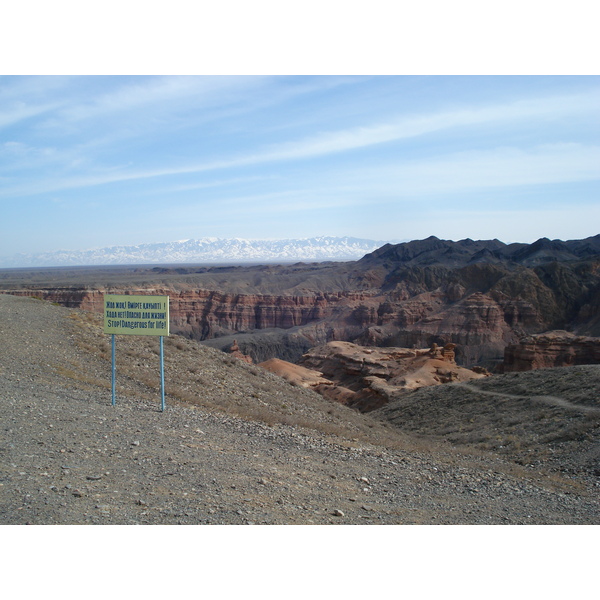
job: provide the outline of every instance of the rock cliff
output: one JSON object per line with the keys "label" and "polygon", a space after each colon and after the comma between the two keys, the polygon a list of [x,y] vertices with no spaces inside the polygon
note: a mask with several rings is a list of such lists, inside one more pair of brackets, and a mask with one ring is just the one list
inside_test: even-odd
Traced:
{"label": "rock cliff", "polygon": [[564,331],[558,330],[536,335],[532,335],[521,339],[518,343],[507,346],[504,353],[503,372],[524,371],[545,368],[593,364],[600,364],[600,338],[580,336]]}

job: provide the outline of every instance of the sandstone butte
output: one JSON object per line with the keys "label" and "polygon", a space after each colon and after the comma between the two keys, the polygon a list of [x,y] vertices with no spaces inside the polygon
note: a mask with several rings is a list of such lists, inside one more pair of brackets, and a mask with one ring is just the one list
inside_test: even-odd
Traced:
{"label": "sandstone butte", "polygon": [[449,344],[442,348],[434,344],[428,349],[422,349],[362,347],[348,342],[331,342],[311,350],[302,357],[299,365],[276,359],[271,359],[259,364],[264,368],[284,378],[293,384],[311,388],[327,398],[365,412],[381,407],[405,393],[422,387],[454,382],[463,382],[488,376],[486,369],[476,368],[472,370],[458,366],[455,361],[455,344]]}

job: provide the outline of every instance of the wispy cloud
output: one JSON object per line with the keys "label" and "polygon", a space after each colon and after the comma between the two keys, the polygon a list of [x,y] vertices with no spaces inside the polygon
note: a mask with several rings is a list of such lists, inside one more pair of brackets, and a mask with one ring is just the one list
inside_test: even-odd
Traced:
{"label": "wispy cloud", "polygon": [[597,108],[600,104],[600,93],[588,93],[579,95],[559,96],[534,100],[525,100],[506,105],[496,105],[482,108],[466,109],[423,115],[403,116],[388,122],[322,133],[294,141],[275,144],[255,153],[217,161],[117,174],[114,179],[95,178],[85,179],[74,185],[93,185],[129,179],[139,179],[186,173],[201,172],[270,162],[307,159],[369,147],[388,142],[398,141],[453,128],[485,125],[502,125],[510,122],[551,117],[556,118],[574,113],[580,116],[591,111],[597,114]]}
{"label": "wispy cloud", "polygon": [[[14,195],[90,187],[113,183],[219,170],[284,161],[309,159],[368,147],[386,142],[396,141],[450,128],[488,123],[497,124],[517,119],[530,119],[534,117],[565,114],[597,109],[592,100],[600,100],[593,94],[553,98],[538,102],[525,101],[506,107],[495,106],[471,111],[464,110],[402,119],[384,124],[325,133],[300,140],[272,145],[259,152],[226,159],[179,166],[135,170],[124,168],[114,168],[88,175],[52,180],[26,185],[22,188],[4,191]],[[598,178],[599,153],[597,147],[569,143],[543,146],[530,149],[503,148],[461,153],[420,162],[406,161],[384,169],[398,181],[403,181],[406,190],[433,192],[450,187],[483,187],[501,185],[523,185],[531,183],[590,180]],[[364,185],[368,171],[359,170]]]}
{"label": "wispy cloud", "polygon": [[35,104],[31,105],[19,102],[11,106],[3,108],[0,112],[0,129],[10,127],[28,119],[49,113],[55,110],[61,106],[61,103],[55,103]]}
{"label": "wispy cloud", "polygon": [[[186,76],[170,76],[166,77],[145,77],[138,80],[124,77],[112,77],[113,88],[108,92],[78,96],[60,110],[47,125],[57,127],[85,121],[96,121],[124,115],[133,120],[143,119],[147,129],[166,125],[166,118],[170,119],[169,126],[173,126],[185,116],[184,125],[188,127],[195,121],[201,122],[215,117],[247,112],[289,101],[295,97],[353,82],[354,78],[334,78],[312,79],[290,86],[279,86],[275,77],[225,76],[208,77]],[[95,78],[89,79],[97,84]]]}
{"label": "wispy cloud", "polygon": [[127,78],[123,78],[123,84],[111,91],[100,95],[92,100],[73,104],[62,111],[61,119],[76,121],[109,116],[114,114],[135,111],[152,107],[160,112],[168,112],[180,106],[181,102],[193,102],[195,108],[200,109],[204,105],[217,104],[222,101],[224,96],[232,95],[245,89],[260,86],[261,82],[259,78],[221,77],[207,78],[183,76],[175,77],[144,78],[141,82],[132,82]]}
{"label": "wispy cloud", "polygon": [[[351,77],[302,78],[290,85],[284,85],[279,77],[222,76],[212,77],[179,76],[175,77],[157,77],[9,78],[0,78],[0,126],[15,124],[28,118],[41,117],[32,122],[29,131],[52,136],[57,144],[64,143],[71,151],[79,154],[105,152],[115,147],[117,154],[123,141],[133,142],[156,137],[172,138],[177,131],[190,131],[212,123],[225,123],[225,130],[232,134],[239,127],[246,136],[249,127],[244,118],[245,114],[274,109],[278,106],[315,93],[325,93],[333,89],[359,82],[363,78]],[[195,171],[196,165],[183,165],[170,170],[175,174]],[[130,179],[153,177],[151,172],[138,170]],[[158,169],[156,176],[169,174],[162,169]],[[280,123],[271,125],[276,130],[280,129]]]}
{"label": "wispy cloud", "polygon": [[[478,190],[592,181],[600,180],[600,146],[585,146],[581,144],[555,144],[539,146],[525,150],[505,147],[497,148],[482,152],[460,152],[439,158],[408,161],[401,164],[390,164],[375,168],[354,168],[350,170],[341,169],[305,182],[297,180],[295,188],[282,188],[275,192],[239,195],[233,194],[219,197],[218,210],[234,210],[236,215],[249,214],[321,213],[325,210],[379,205],[382,210],[387,204],[401,204],[430,196],[448,196]],[[179,207],[183,215],[189,206]],[[206,204],[196,204],[206,210]]]}
{"label": "wispy cloud", "polygon": [[592,111],[597,114],[600,103],[600,93],[553,97],[534,100],[525,100],[512,103],[479,108],[472,108],[421,115],[403,116],[389,122],[368,126],[358,127],[341,131],[327,132],[298,141],[274,146],[271,151],[258,156],[256,160],[282,160],[294,158],[305,158],[357,149],[384,143],[417,137],[426,134],[454,128],[481,125],[497,125],[527,119],[536,119],[561,116],[575,113],[582,114]]}
{"label": "wispy cloud", "polygon": [[527,149],[503,147],[480,151],[459,152],[440,157],[417,160],[405,160],[400,163],[368,168],[360,168],[347,172],[344,177],[347,186],[351,189],[368,190],[372,193],[381,193],[399,198],[425,194],[448,194],[463,190],[600,180],[600,147],[574,143],[535,146]]}

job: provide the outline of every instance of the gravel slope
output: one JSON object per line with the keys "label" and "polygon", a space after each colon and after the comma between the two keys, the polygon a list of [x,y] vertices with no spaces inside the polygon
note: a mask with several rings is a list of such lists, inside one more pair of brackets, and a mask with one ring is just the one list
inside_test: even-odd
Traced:
{"label": "gravel slope", "polygon": [[[183,354],[201,361],[205,380],[198,394],[208,396],[206,405],[187,403],[168,396],[166,412],[160,412],[158,396],[150,384],[122,375],[116,408],[110,405],[110,363],[98,353],[85,350],[80,341],[86,334],[75,317],[80,313],[31,299],[0,295],[0,408],[3,416],[0,431],[0,524],[534,524],[597,524],[600,512],[598,490],[592,483],[513,466],[500,457],[466,456],[444,450],[443,444],[430,447],[402,436],[385,438],[378,425],[352,425],[345,434],[339,422],[346,412],[327,413],[327,404],[306,391],[278,381],[272,375],[185,340]],[[224,396],[240,395],[239,405],[261,401],[266,407],[275,393],[279,404],[305,407],[305,418],[330,424],[330,430],[273,422],[269,424],[220,412],[215,390]],[[173,363],[166,363],[166,379],[183,379]],[[125,349],[141,338],[125,337],[118,347]],[[145,356],[131,355],[129,359],[144,367]],[[99,336],[95,323],[88,324],[89,335]]]}
{"label": "gravel slope", "polygon": [[396,425],[402,430],[435,439],[448,441],[457,446],[475,448],[504,457],[522,465],[528,465],[554,473],[561,473],[599,488],[600,484],[600,365],[584,365],[505,374],[466,383],[459,383],[422,389],[398,399],[370,415]]}

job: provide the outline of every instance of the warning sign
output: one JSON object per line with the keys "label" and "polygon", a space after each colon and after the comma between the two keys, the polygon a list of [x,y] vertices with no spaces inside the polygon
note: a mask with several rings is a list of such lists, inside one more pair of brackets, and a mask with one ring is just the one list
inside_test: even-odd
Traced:
{"label": "warning sign", "polygon": [[116,295],[104,294],[104,333],[111,334],[146,335],[169,336],[169,296]]}

